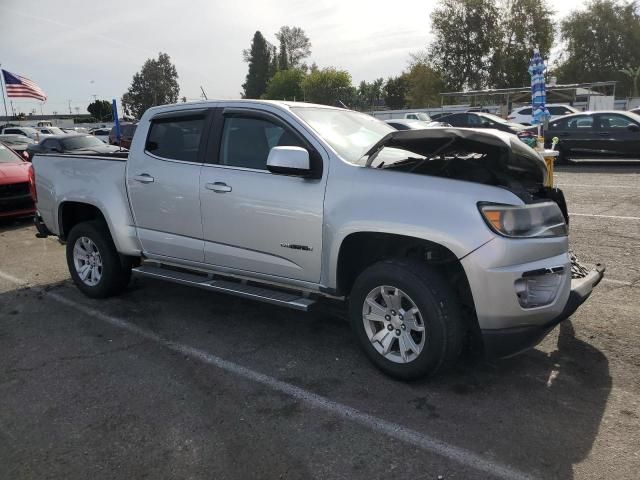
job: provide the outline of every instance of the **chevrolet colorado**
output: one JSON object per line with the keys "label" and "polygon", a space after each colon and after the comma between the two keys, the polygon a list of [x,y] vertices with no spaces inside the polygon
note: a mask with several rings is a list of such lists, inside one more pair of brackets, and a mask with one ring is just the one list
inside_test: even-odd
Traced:
{"label": "chevrolet colorado", "polygon": [[572,259],[568,245],[568,215],[562,191],[544,185],[546,166],[539,154],[511,135],[500,131],[447,128],[398,131],[371,116],[343,109],[301,103],[246,100],[242,101],[211,101],[153,107],[142,116],[128,153],[99,156],[48,154],[34,156],[38,236],[54,235],[66,244],[67,263],[75,285],[88,296],[98,298],[116,294],[124,289],[133,273],[308,311],[322,297],[344,301],[356,339],[374,364],[389,375],[407,380],[434,373],[454,363],[466,342],[478,341],[489,355],[506,357],[536,345],[550,330],[573,313],[603,277],[603,266],[588,270]]}

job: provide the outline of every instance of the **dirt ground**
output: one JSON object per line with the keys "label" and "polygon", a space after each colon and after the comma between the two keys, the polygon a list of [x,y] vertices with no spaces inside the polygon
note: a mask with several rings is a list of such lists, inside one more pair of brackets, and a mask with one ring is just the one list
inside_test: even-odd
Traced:
{"label": "dirt ground", "polygon": [[537,348],[511,359],[471,364],[463,361],[452,373],[427,381],[403,384],[382,375],[360,353],[345,321],[323,310],[307,314],[144,278],[134,278],[129,289],[119,297],[101,301],[86,299],[70,282],[62,247],[53,239],[36,239],[30,221],[5,221],[0,224],[0,479],[259,479],[475,479],[498,478],[583,479],[636,479],[640,470],[640,166],[568,166],[557,170],[556,181],[565,192],[571,214],[571,246],[583,261],[607,264],[606,278],[573,317],[551,333]]}

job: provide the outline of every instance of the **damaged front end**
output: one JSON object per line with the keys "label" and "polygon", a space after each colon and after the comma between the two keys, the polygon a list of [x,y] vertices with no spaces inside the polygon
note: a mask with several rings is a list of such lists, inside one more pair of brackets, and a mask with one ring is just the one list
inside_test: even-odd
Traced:
{"label": "damaged front end", "polygon": [[515,194],[526,204],[550,200],[557,203],[568,225],[569,220],[566,203],[562,191],[544,184],[547,173],[546,164],[539,154],[519,140],[516,136],[507,133],[496,131],[449,128],[436,128],[432,129],[401,131],[389,133],[371,148],[362,159],[366,167],[392,170],[479,183],[504,188]]}

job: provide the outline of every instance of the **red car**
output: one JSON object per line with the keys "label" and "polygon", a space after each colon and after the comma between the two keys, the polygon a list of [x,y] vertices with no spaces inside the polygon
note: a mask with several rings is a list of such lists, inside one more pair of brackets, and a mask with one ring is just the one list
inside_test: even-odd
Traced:
{"label": "red car", "polygon": [[10,148],[0,142],[0,218],[5,217],[14,217],[31,215],[35,213],[35,180],[32,165],[15,152]]}

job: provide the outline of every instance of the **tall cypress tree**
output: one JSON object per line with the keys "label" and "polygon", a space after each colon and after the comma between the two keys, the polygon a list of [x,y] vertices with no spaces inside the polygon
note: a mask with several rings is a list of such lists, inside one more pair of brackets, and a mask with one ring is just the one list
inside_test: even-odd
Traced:
{"label": "tall cypress tree", "polygon": [[278,64],[280,70],[288,70],[289,66],[288,55],[286,44],[284,40],[281,36],[280,41],[280,47]]}
{"label": "tall cypress tree", "polygon": [[249,98],[256,99],[261,97],[266,91],[270,70],[270,60],[271,54],[269,45],[260,31],[256,31],[252,40],[251,47],[248,51],[244,50],[244,59],[249,63],[249,70],[245,82],[242,86],[244,91],[243,98]]}

